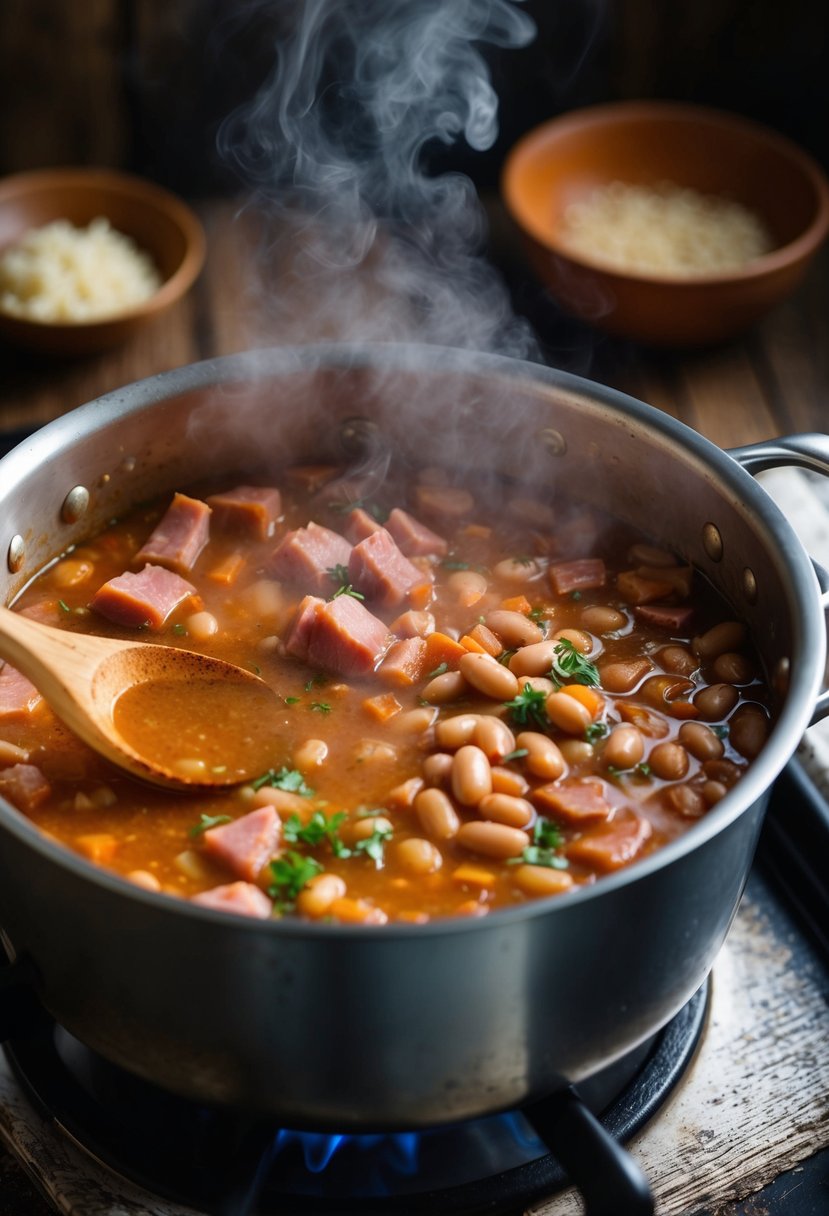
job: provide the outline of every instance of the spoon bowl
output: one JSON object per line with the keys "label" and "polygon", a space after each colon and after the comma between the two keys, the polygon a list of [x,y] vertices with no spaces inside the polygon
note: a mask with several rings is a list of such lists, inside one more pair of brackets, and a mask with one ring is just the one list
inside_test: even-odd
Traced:
{"label": "spoon bowl", "polygon": [[115,766],[144,781],[167,788],[195,790],[234,785],[262,774],[271,766],[278,738],[280,699],[257,675],[227,662],[173,646],[107,638],[54,628],[0,607],[0,657],[5,658],[37,687],[58,717],[87,744]]}

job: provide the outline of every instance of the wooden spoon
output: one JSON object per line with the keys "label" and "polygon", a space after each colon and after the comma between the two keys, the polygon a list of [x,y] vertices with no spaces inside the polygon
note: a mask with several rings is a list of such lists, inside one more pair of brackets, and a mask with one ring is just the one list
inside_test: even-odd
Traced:
{"label": "wooden spoon", "polygon": [[247,671],[226,662],[172,646],[120,640],[56,629],[0,606],[0,654],[36,686],[58,717],[92,748],[116,766],[145,781],[170,788],[193,789],[232,785],[255,777],[271,768],[279,748],[282,701],[264,681]]}

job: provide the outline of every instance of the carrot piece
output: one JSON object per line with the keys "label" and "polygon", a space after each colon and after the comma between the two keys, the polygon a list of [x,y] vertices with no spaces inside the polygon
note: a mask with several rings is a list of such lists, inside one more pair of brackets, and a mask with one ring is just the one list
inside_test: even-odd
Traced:
{"label": "carrot piece", "polygon": [[468,652],[465,647],[444,633],[435,631],[426,638],[425,669],[427,673],[435,669],[445,662],[450,667],[456,667],[461,657]]}
{"label": "carrot piece", "polygon": [[560,691],[574,698],[587,708],[594,720],[604,706],[604,698],[591,687],[581,684],[569,684],[561,687]]}
{"label": "carrot piece", "polygon": [[363,709],[380,722],[384,722],[402,710],[402,705],[392,693],[386,693],[365,699],[362,703]]}
{"label": "carrot piece", "polygon": [[98,864],[105,864],[112,860],[117,848],[118,841],[111,833],[90,833],[77,836],[75,840],[75,847],[90,860]]}
{"label": "carrot piece", "polygon": [[486,653],[496,658],[503,653],[504,648],[494,633],[485,625],[479,622],[469,632],[468,639],[472,640]]}
{"label": "carrot piece", "polygon": [[532,608],[531,604],[524,594],[510,597],[503,600],[500,605],[502,609],[517,612],[523,615],[527,615],[531,612]]}
{"label": "carrot piece", "polygon": [[334,900],[329,909],[330,914],[337,920],[343,923],[350,924],[366,923],[371,924],[384,924],[388,919],[387,915],[379,908],[363,900],[343,896]]}
{"label": "carrot piece", "polygon": [[495,875],[490,871],[482,867],[466,863],[459,866],[453,871],[451,876],[453,881],[459,884],[468,884],[488,889],[495,885]]}
{"label": "carrot piece", "polygon": [[639,704],[621,700],[616,703],[616,708],[624,721],[634,724],[647,736],[653,738],[665,738],[669,733],[669,727],[663,716],[654,712]]}
{"label": "carrot piece", "polygon": [[431,579],[426,579],[421,583],[414,584],[408,591],[407,596],[410,607],[415,610],[422,610],[426,609],[432,600],[433,590],[433,584]]}
{"label": "carrot piece", "polygon": [[483,645],[470,635],[464,635],[458,640],[467,652],[479,653],[483,654],[488,653]]}
{"label": "carrot piece", "polygon": [[484,525],[471,523],[462,529],[462,534],[471,538],[488,539],[491,535],[492,529]]}
{"label": "carrot piece", "polygon": [[228,555],[217,565],[207,572],[207,577],[217,583],[229,586],[235,582],[245,563],[245,557],[240,553],[236,552]]}
{"label": "carrot piece", "polygon": [[377,676],[390,683],[402,686],[409,686],[419,681],[430,669],[427,664],[425,640],[420,637],[401,639],[391,645],[377,671]]}

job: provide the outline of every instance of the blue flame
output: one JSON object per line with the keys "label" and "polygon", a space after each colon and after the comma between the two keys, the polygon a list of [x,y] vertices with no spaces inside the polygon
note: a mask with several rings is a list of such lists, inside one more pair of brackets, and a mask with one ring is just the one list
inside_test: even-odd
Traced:
{"label": "blue flame", "polygon": [[277,1134],[273,1150],[277,1154],[293,1145],[297,1145],[301,1150],[305,1167],[310,1173],[319,1174],[325,1170],[337,1152],[346,1145],[360,1152],[370,1152],[382,1146],[383,1150],[382,1158],[389,1170],[397,1175],[413,1176],[417,1171],[421,1135],[417,1133],[351,1135],[304,1132],[282,1129]]}

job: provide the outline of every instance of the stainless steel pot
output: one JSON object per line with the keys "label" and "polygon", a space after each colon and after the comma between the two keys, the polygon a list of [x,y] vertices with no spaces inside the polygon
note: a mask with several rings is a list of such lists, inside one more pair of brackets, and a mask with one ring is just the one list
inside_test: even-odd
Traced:
{"label": "stainless steel pot", "polygon": [[[311,346],[238,355],[151,378],[98,400],[45,427],[0,463],[0,592],[7,602],[49,559],[98,529],[127,504],[192,482],[197,472],[234,472],[392,447],[421,460],[470,466],[482,481],[503,473],[546,486],[558,480],[668,544],[703,571],[748,622],[781,701],[777,723],[762,754],[732,792],[684,837],[633,867],[560,899],[534,902],[486,918],[371,928],[237,919],[137,889],[50,842],[12,808],[0,802],[0,921],[11,956],[32,963],[42,1004],[69,1030],[112,1061],[181,1095],[269,1111],[288,1124],[353,1129],[427,1126],[510,1107],[594,1072],[643,1041],[676,1012],[701,984],[726,936],[748,871],[769,788],[812,719],[826,714],[824,598],[807,554],[776,507],[747,471],[787,462],[829,472],[829,439],[807,435],[726,454],[674,420],[610,389],[534,365],[474,353],[410,346]],[[10,987],[14,967],[0,972]]]}

